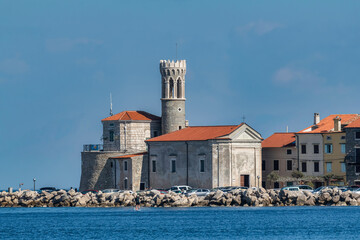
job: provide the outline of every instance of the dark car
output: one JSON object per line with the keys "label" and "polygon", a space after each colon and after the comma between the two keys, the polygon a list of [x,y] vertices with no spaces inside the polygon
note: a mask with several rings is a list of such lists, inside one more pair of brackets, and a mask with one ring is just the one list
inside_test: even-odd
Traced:
{"label": "dark car", "polygon": [[56,191],[60,190],[54,187],[44,187],[39,189],[41,190],[39,191],[43,191],[50,192]]}

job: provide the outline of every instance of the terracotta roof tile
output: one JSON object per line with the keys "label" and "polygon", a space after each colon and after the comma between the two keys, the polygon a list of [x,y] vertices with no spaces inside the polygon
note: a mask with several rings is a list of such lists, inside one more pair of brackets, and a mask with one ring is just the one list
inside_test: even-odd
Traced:
{"label": "terracotta roof tile", "polygon": [[133,157],[138,156],[144,155],[148,153],[146,152],[140,152],[142,153],[138,153],[126,155],[119,156],[109,158],[111,159],[124,159]]}
{"label": "terracotta roof tile", "polygon": [[227,136],[238,128],[243,125],[243,123],[239,125],[223,126],[195,126],[189,127],[173,132],[166,134],[147,140],[147,142],[166,141],[203,141],[213,139],[218,139],[223,136]]}
{"label": "terracotta roof tile", "polygon": [[346,126],[345,128],[360,128],[360,117],[358,117],[358,118]]}
{"label": "terracotta roof tile", "polygon": [[144,111],[124,111],[122,112],[109,117],[103,119],[100,121],[108,121],[125,120],[160,120],[161,118],[157,116],[151,114]]}
{"label": "terracotta roof tile", "polygon": [[295,133],[291,132],[292,133],[275,133],[269,137],[265,139],[262,143],[262,147],[265,148],[286,147],[295,145]]}
{"label": "terracotta roof tile", "polygon": [[298,132],[299,133],[322,133],[331,132],[334,128],[334,123],[333,119],[338,116],[341,118],[341,123],[342,125],[351,123],[351,122],[355,120],[360,116],[357,114],[332,114],[334,115],[329,115],[329,116],[323,119],[318,123],[316,128],[312,128],[315,126],[313,125],[305,129]]}

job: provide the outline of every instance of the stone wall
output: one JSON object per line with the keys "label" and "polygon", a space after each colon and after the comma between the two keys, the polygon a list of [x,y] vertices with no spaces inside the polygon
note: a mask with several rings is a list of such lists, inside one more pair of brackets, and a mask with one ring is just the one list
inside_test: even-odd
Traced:
{"label": "stone wall", "polygon": [[113,176],[114,169],[111,166],[111,162],[107,158],[117,156],[120,154],[117,152],[81,152],[81,178],[79,190],[82,191],[88,189],[97,189],[95,190],[110,188],[114,188],[115,184]]}
{"label": "stone wall", "polygon": [[356,173],[356,169],[355,165],[351,165],[351,163],[355,163],[356,151],[356,147],[360,148],[360,140],[356,140],[355,137],[355,132],[356,132],[360,131],[360,128],[346,128],[346,177],[350,185],[354,185],[356,180],[360,181],[360,173]]}

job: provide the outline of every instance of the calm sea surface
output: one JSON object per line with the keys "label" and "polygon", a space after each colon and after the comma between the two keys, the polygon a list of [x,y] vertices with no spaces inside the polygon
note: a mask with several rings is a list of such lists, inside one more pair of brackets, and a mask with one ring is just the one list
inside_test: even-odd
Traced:
{"label": "calm sea surface", "polygon": [[143,208],[139,211],[135,211],[131,208],[0,208],[0,239],[106,239],[186,239],[321,239],[360,239],[360,207],[275,207],[253,208],[238,207],[224,208]]}

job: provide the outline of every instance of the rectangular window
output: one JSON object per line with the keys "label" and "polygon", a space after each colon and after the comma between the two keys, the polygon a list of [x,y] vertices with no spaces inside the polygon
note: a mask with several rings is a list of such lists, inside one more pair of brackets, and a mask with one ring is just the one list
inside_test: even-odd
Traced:
{"label": "rectangular window", "polygon": [[171,161],[171,172],[174,173],[176,172],[176,161],[177,160],[173,159]]}
{"label": "rectangular window", "polygon": [[292,160],[287,160],[287,169],[288,171],[292,171]]}
{"label": "rectangular window", "polygon": [[319,172],[319,162],[314,162],[314,172]]}
{"label": "rectangular window", "polygon": [[355,139],[360,139],[360,132],[355,132]]}
{"label": "rectangular window", "polygon": [[291,155],[292,153],[292,149],[287,149],[287,155]]}
{"label": "rectangular window", "polygon": [[330,162],[326,163],[326,171],[329,172],[327,173],[332,172],[332,164],[333,163]]}
{"label": "rectangular window", "polygon": [[341,162],[341,172],[346,172],[346,167],[345,162]]}
{"label": "rectangular window", "polygon": [[114,131],[109,131],[109,141],[112,142],[114,141]]}
{"label": "rectangular window", "polygon": [[327,140],[331,140],[332,139],[331,136],[327,136],[326,139]]}
{"label": "rectangular window", "polygon": [[307,172],[307,166],[306,162],[302,162],[302,172]]}
{"label": "rectangular window", "polygon": [[346,138],[346,136],[341,136],[341,140],[345,140]]}
{"label": "rectangular window", "polygon": [[156,160],[152,160],[152,172],[154,172],[155,174],[156,170]]}
{"label": "rectangular window", "polygon": [[360,148],[356,148],[355,155],[356,165],[357,163],[355,171],[357,172],[355,173],[360,173]]}
{"label": "rectangular window", "polygon": [[301,146],[301,152],[302,154],[306,154],[306,146],[307,145],[303,144]]}
{"label": "rectangular window", "polygon": [[330,154],[332,153],[332,144],[325,144],[325,153]]}
{"label": "rectangular window", "polygon": [[274,160],[274,170],[279,170],[279,160]]}
{"label": "rectangular window", "polygon": [[266,169],[266,161],[264,160],[262,160],[262,171],[265,171]]}
{"label": "rectangular window", "polygon": [[124,171],[127,171],[128,169],[128,161],[124,161]]}
{"label": "rectangular window", "polygon": [[314,148],[314,154],[318,154],[319,152],[319,145],[318,144],[314,144],[313,146]]}
{"label": "rectangular window", "polygon": [[205,159],[200,159],[200,172],[205,172]]}
{"label": "rectangular window", "polygon": [[346,153],[346,144],[340,144],[341,146],[341,153]]}

